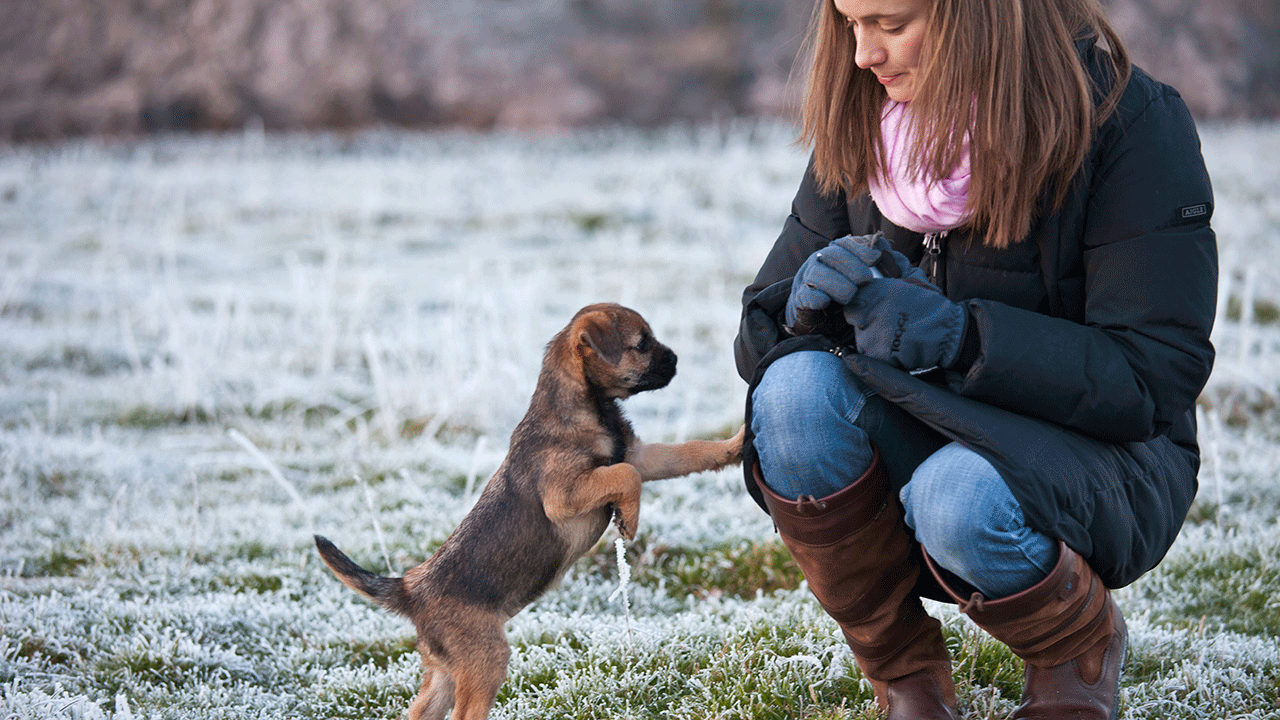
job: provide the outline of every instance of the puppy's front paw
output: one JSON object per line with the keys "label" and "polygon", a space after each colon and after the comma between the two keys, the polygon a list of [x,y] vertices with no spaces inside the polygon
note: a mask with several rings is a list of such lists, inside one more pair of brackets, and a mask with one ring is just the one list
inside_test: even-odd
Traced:
{"label": "puppy's front paw", "polygon": [[742,452],[745,439],[745,426],[744,424],[732,438],[727,441],[727,453],[729,456],[728,464],[740,463],[742,458]]}

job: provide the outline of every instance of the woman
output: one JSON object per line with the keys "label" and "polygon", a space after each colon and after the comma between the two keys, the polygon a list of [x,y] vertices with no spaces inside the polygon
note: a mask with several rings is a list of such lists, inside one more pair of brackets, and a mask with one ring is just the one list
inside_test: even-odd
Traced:
{"label": "woman", "polygon": [[1124,618],[1107,590],[1128,584],[1159,563],[1175,538],[1196,492],[1199,462],[1193,405],[1210,372],[1217,269],[1211,190],[1193,123],[1177,92],[1134,68],[1093,0],[822,0],[810,36],[813,60],[803,112],[803,139],[813,146],[812,159],[780,237],[744,297],[744,315],[735,348],[740,374],[749,381],[747,486],[770,514],[818,600],[839,625],[889,718],[957,718],[956,697],[940,624],[924,612],[920,596],[955,600],[968,616],[1026,662],[1022,718],[1114,718],[1126,640]]}

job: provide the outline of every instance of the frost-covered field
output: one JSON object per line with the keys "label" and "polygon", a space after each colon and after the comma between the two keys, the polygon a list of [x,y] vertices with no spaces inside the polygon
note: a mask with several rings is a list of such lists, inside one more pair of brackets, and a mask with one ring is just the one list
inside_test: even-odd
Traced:
{"label": "frost-covered field", "polygon": [[[0,718],[396,717],[418,682],[411,625],[371,607],[333,580],[315,556],[310,534],[321,531],[369,567],[400,572],[442,542],[496,466],[532,389],[544,344],[580,305],[609,299],[640,309],[682,360],[671,387],[628,401],[639,434],[653,441],[727,435],[740,419],[744,393],[730,357],[740,294],[780,228],[805,162],[785,129],[744,124],[727,130],[586,133],[552,141],[456,135],[248,136],[0,150]],[[513,659],[496,718],[873,718],[870,690],[742,486],[736,469],[647,486],[640,536],[627,547],[632,579],[621,594],[611,531],[565,582],[510,623]],[[1163,566],[1120,593],[1133,636],[1122,716],[1129,718],[1280,718],[1280,164],[1280,127],[1205,128],[1223,262],[1217,368],[1203,399],[1201,493],[1185,531]],[[946,623],[967,718],[1004,718],[1021,690],[1018,663],[947,606],[929,605]]]}

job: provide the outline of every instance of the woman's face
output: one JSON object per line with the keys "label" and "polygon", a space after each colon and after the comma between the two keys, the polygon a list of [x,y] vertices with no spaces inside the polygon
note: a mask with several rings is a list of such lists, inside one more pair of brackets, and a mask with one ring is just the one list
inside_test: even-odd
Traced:
{"label": "woman's face", "polygon": [[884,86],[890,99],[900,102],[909,102],[915,94],[918,67],[928,14],[928,0],[833,0],[836,11],[844,16],[856,41],[855,62],[859,68],[871,71]]}

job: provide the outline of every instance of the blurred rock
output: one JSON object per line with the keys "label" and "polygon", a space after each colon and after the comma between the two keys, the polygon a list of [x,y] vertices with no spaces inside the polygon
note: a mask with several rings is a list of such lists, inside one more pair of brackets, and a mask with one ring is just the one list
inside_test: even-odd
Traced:
{"label": "blurred rock", "polygon": [[1273,117],[1280,115],[1280,5],[1276,0],[1110,0],[1110,14],[1116,30],[1124,39],[1134,61],[1156,77],[1177,87],[1193,111],[1200,117],[1234,119]]}
{"label": "blurred rock", "polygon": [[[807,2],[773,0],[6,0],[0,4],[0,137],[18,141],[83,134],[223,130],[259,124],[268,129],[344,128],[383,124],[416,127],[447,125],[540,131],[604,123],[654,125],[679,121],[702,122],[744,114],[785,115],[792,112],[800,88],[791,68],[812,6]],[[1274,0],[1111,0],[1113,17],[1136,62],[1180,89],[1195,113],[1203,118],[1254,118],[1280,115],[1280,13]]]}

